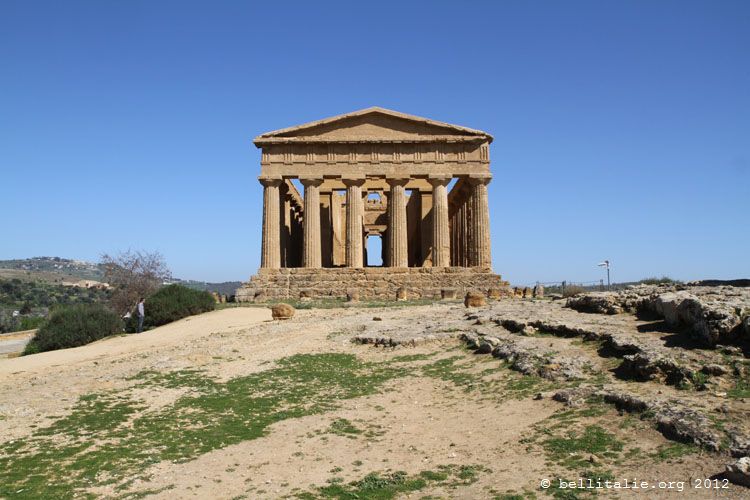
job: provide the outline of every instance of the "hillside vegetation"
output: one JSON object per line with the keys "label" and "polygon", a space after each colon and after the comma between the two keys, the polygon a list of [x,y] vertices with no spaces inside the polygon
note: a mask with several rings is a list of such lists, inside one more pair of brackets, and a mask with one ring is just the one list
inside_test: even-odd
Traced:
{"label": "hillside vegetation", "polygon": [[[65,305],[103,303],[107,301],[110,291],[101,289],[53,284],[42,281],[24,281],[17,278],[12,279],[0,279],[0,333],[5,333],[20,330],[35,328],[48,313],[51,309]],[[19,312],[14,317],[14,311]]]}

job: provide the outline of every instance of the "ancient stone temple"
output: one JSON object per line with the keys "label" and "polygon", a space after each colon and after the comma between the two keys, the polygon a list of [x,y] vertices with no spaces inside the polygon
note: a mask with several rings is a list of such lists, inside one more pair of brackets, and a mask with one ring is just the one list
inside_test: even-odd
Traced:
{"label": "ancient stone temple", "polygon": [[460,295],[469,290],[505,289],[508,284],[492,273],[487,185],[491,181],[489,147],[493,137],[484,132],[375,107],[260,135],[253,141],[262,151],[260,182],[264,189],[261,266],[257,274],[237,291],[237,300],[246,301],[285,298],[342,296],[356,291],[362,298],[396,298],[397,293],[413,298]]}

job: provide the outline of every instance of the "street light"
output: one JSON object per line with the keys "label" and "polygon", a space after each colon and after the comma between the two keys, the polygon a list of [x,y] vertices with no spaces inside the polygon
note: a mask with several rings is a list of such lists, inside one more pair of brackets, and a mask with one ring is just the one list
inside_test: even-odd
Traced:
{"label": "street light", "polygon": [[599,267],[605,267],[607,272],[607,288],[609,291],[610,287],[610,264],[609,260],[606,260],[598,264]]}

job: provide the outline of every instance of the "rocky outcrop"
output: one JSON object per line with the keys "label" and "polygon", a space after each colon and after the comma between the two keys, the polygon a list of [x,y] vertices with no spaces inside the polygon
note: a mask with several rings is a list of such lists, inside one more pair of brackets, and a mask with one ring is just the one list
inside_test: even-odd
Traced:
{"label": "rocky outcrop", "polygon": [[506,361],[512,369],[524,374],[538,376],[550,380],[561,380],[580,379],[584,377],[585,362],[578,358],[570,358],[562,356],[543,356],[538,354],[538,349],[533,346],[525,346],[515,341],[477,334],[478,333],[466,332],[460,337],[466,342],[469,348],[474,349],[480,354],[492,354],[492,356]]}
{"label": "rocky outcrop", "polygon": [[709,301],[695,297],[696,298],[687,298],[679,304],[677,313],[679,325],[683,325],[687,327],[696,339],[708,346],[714,346],[718,343],[731,343],[739,336],[742,323],[742,319],[734,305],[717,301]]}
{"label": "rocky outcrop", "polygon": [[607,292],[593,292],[568,298],[566,306],[582,312],[601,314],[619,314],[625,311],[619,295]]}
{"label": "rocky outcrop", "polygon": [[648,301],[644,301],[643,305],[651,309],[658,316],[663,317],[666,323],[672,327],[678,327],[680,320],[678,310],[681,303],[685,300],[694,296],[685,291],[678,292],[668,292],[661,294],[656,294],[649,298]]}
{"label": "rocky outcrop", "polygon": [[745,456],[727,465],[724,476],[733,483],[745,486],[750,487],[750,457]]}
{"label": "rocky outcrop", "polygon": [[707,347],[734,342],[741,336],[750,337],[750,289],[726,286],[714,287],[690,287],[682,285],[663,285],[661,286],[639,286],[616,292],[594,292],[567,299],[566,306],[580,312],[603,314],[618,314],[624,312],[647,312],[662,318],[669,327],[682,331]]}
{"label": "rocky outcrop", "polygon": [[676,385],[681,385],[685,383],[690,383],[694,378],[694,371],[686,367],[682,366],[673,359],[649,349],[637,353],[623,356],[623,361],[620,367],[622,373],[641,381],[653,380],[658,378],[669,384]]}
{"label": "rocky outcrop", "polygon": [[680,401],[647,399],[633,394],[607,388],[598,390],[588,386],[562,390],[553,394],[552,399],[570,406],[580,406],[593,397],[597,397],[625,412],[646,414],[654,421],[658,430],[668,438],[682,442],[691,443],[712,451],[719,451],[725,436],[716,427],[710,419]]}

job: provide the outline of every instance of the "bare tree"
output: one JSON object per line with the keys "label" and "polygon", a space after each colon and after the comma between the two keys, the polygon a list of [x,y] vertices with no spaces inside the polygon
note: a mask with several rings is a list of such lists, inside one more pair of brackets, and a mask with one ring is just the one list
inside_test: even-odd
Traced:
{"label": "bare tree", "polygon": [[110,304],[114,311],[120,314],[124,314],[133,309],[140,297],[145,297],[156,291],[163,282],[171,278],[171,274],[162,255],[158,252],[134,251],[129,250],[113,256],[106,254],[101,255],[101,263],[104,268],[105,280],[114,288],[110,300]]}

